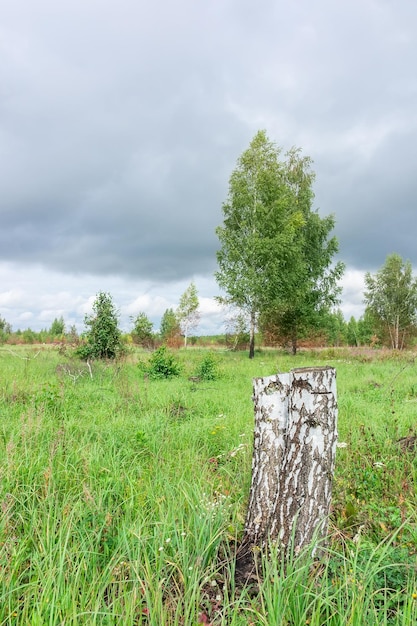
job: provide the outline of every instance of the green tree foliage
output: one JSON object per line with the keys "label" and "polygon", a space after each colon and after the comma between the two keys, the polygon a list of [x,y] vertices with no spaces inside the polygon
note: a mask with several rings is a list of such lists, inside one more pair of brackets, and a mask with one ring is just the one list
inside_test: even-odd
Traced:
{"label": "green tree foliage", "polygon": [[50,336],[54,338],[62,336],[65,334],[65,324],[63,316],[62,315],[59,319],[55,318],[52,323],[51,327],[49,331]]}
{"label": "green tree foliage", "polygon": [[220,373],[218,359],[214,353],[210,352],[205,355],[197,368],[196,373],[196,377],[204,381],[213,381],[219,379]]}
{"label": "green tree foliage", "polygon": [[163,342],[169,344],[174,343],[180,337],[181,333],[180,325],[174,310],[171,308],[165,311],[162,317],[160,327],[160,336]]}
{"label": "green tree foliage", "polygon": [[334,225],[334,218],[330,216],[322,218],[312,210],[314,174],[311,169],[311,158],[301,156],[299,149],[292,149],[281,160],[281,150],[267,138],[265,131],[259,131],[238,161],[237,166],[230,178],[228,198],[223,205],[224,224],[216,229],[221,246],[217,254],[219,270],[216,274],[217,283],[227,294],[225,300],[246,311],[251,319],[249,358],[254,356],[255,325],[259,314],[267,311],[274,316],[282,332],[290,337],[294,353],[297,348],[297,337],[301,331],[317,322],[317,316],[337,303],[339,290],[336,283],[343,273],[343,264],[332,265],[332,259],[338,248],[337,239],[328,237]]}
{"label": "green tree foliage", "polygon": [[131,320],[133,323],[133,329],[131,333],[134,343],[143,347],[148,348],[153,347],[154,343],[153,323],[152,323],[144,312],[140,312],[136,317],[132,317]]}
{"label": "green tree foliage", "polygon": [[152,379],[167,379],[179,376],[181,369],[180,365],[171,352],[170,352],[164,344],[158,348],[151,356],[148,363],[144,365],[140,362],[139,367]]}
{"label": "green tree foliage", "polygon": [[250,343],[250,319],[245,311],[237,308],[229,307],[229,313],[226,319],[226,330],[225,337],[227,348],[234,350],[245,349]]}
{"label": "green tree foliage", "polygon": [[5,318],[2,318],[0,315],[0,332],[2,332],[6,334],[10,334],[12,331],[12,326],[7,322]]}
{"label": "green tree foliage", "polygon": [[123,350],[123,346],[121,338],[121,332],[118,326],[118,319],[119,315],[114,305],[112,297],[109,293],[99,292],[93,304],[93,314],[85,316],[84,322],[87,328],[85,335],[86,342],[78,348],[77,352],[81,358],[86,359],[94,358],[99,359],[115,359]]}
{"label": "green tree foliage", "polygon": [[359,346],[360,344],[359,336],[358,323],[355,317],[352,315],[347,324],[346,334],[347,342],[349,346]]}
{"label": "green tree foliage", "polygon": [[330,311],[324,316],[319,330],[323,333],[327,345],[338,346],[346,345],[347,341],[347,326],[342,311],[339,309]]}
{"label": "green tree foliage", "polygon": [[380,335],[381,325],[372,313],[368,307],[358,321],[352,316],[346,326],[346,337],[348,345],[353,346],[372,346],[379,345],[381,339]]}
{"label": "green tree foliage", "polygon": [[365,295],[365,302],[370,311],[385,328],[389,336],[390,344],[393,349],[403,349],[406,339],[415,329],[417,321],[417,279],[413,278],[411,262],[402,260],[401,255],[395,254],[388,255],[382,268],[374,275],[366,272],[365,279],[366,290]]}
{"label": "green tree foliage", "polygon": [[[265,131],[259,131],[252,141],[249,147],[240,157],[229,181],[229,190],[227,199],[223,204],[223,224],[216,229],[221,248],[217,253],[219,270],[215,274],[218,284],[227,295],[225,301],[246,312],[250,319],[250,344],[249,357],[254,358],[255,332],[257,316],[268,301],[267,295],[268,279],[271,272],[271,248],[282,246],[281,236],[277,229],[279,219],[283,213],[281,205],[286,192],[279,160],[279,150],[267,139]],[[271,229],[267,228],[271,221]]]}
{"label": "green tree foliage", "polygon": [[28,344],[32,344],[36,342],[38,338],[38,334],[30,328],[23,330],[22,335],[23,343]]}
{"label": "green tree foliage", "polygon": [[12,331],[12,327],[11,326],[5,319],[0,316],[0,343],[4,343],[8,338],[10,335]]}
{"label": "green tree foliage", "polygon": [[180,326],[181,331],[184,337],[184,347],[187,347],[187,340],[191,331],[197,327],[200,319],[198,293],[195,284],[192,282],[183,294],[181,295],[179,305],[176,312],[176,317]]}
{"label": "green tree foliage", "polygon": [[291,202],[301,214],[301,225],[297,235],[297,241],[290,260],[287,264],[284,251],[284,262],[278,263],[281,267],[280,275],[276,276],[276,280],[284,282],[284,299],[280,294],[272,308],[282,332],[292,344],[292,352],[296,354],[298,337],[311,329],[320,328],[323,318],[329,317],[329,312],[339,301],[340,290],[338,282],[344,272],[344,264],[340,262],[333,265],[333,258],[338,250],[337,238],[329,236],[334,226],[334,216],[321,218],[317,211],[311,210],[314,197],[312,186],[315,176],[311,169],[311,158],[302,157],[299,150],[293,149],[287,154],[287,183],[291,190]]}
{"label": "green tree foliage", "polygon": [[69,342],[73,343],[77,343],[79,339],[78,333],[75,325],[71,325],[67,334],[67,338]]}

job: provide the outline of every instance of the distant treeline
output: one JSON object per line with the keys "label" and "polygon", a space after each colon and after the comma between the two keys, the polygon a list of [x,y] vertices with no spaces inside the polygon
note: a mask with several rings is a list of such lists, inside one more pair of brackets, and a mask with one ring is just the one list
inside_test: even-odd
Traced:
{"label": "distant treeline", "polygon": [[[390,335],[381,322],[368,309],[358,320],[352,316],[347,322],[341,311],[337,310],[321,316],[316,326],[300,336],[299,347],[327,347],[352,346],[391,347]],[[15,330],[0,316],[0,343],[9,345],[28,344],[52,344],[79,345],[83,340],[83,334],[79,334],[74,326],[67,328],[63,318],[55,319],[50,328],[35,332],[31,328]],[[221,334],[193,336],[189,337],[188,347],[223,347],[228,349],[247,350],[249,345],[249,331],[240,327],[235,329],[229,327],[227,332]],[[137,345],[152,349],[164,343],[173,348],[183,347],[183,338],[179,331],[164,336],[159,332],[151,333],[144,339],[138,336],[133,327],[131,332],[122,333],[122,342],[127,345]],[[260,320],[257,336],[258,346],[271,347],[291,347],[291,338],[284,335],[273,319],[266,316]],[[404,348],[409,348],[414,345],[417,334],[417,327],[410,326],[404,341]]]}

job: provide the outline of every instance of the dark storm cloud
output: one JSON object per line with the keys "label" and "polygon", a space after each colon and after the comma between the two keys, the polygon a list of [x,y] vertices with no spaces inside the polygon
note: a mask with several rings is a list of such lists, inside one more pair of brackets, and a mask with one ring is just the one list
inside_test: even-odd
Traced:
{"label": "dark storm cloud", "polygon": [[287,148],[298,144],[314,159],[317,176],[316,199],[322,213],[335,213],[341,258],[359,270],[378,267],[393,250],[417,263],[417,254],[411,234],[417,229],[417,212],[414,208],[417,118],[417,80],[415,76],[417,6],[411,1],[358,0],[346,3],[323,0],[316,2],[238,1],[196,2],[192,0],[146,2],[93,0],[68,2],[4,0],[0,28],[0,259],[35,263],[67,273],[130,276],[153,281],[180,280],[196,274],[210,274],[215,270],[216,226],[221,221],[221,204],[227,194],[227,182],[236,160],[258,128],[265,128],[270,138]]}
{"label": "dark storm cloud", "polygon": [[[4,27],[8,66],[3,68],[11,97],[3,99],[3,128],[5,140],[1,209],[3,226],[0,238],[2,258],[31,260],[69,271],[142,274],[154,279],[186,275],[192,260],[197,269],[205,270],[214,246],[214,227],[219,218],[226,168],[223,164],[229,144],[233,144],[239,126],[223,108],[223,101],[213,101],[213,70],[200,67],[211,47],[208,37],[200,37],[204,15],[196,14],[194,3],[182,4],[182,15],[165,3],[150,13],[130,1],[116,8],[105,3],[85,12],[85,6],[41,4],[25,22],[18,9],[12,6]],[[25,3],[20,3],[20,10],[31,8]]]}
{"label": "dark storm cloud", "polygon": [[415,175],[415,165],[417,161],[417,132],[413,130],[408,131],[404,129],[391,135],[382,141],[371,157],[356,161],[340,162],[340,168],[328,176],[326,189],[323,182],[319,184],[321,198],[326,206],[332,209],[337,218],[336,233],[339,239],[341,256],[348,265],[364,270],[374,271],[381,266],[388,254],[395,252],[417,264],[417,256],[415,242],[415,234],[417,226],[417,213],[414,199],[417,193],[417,179]]}

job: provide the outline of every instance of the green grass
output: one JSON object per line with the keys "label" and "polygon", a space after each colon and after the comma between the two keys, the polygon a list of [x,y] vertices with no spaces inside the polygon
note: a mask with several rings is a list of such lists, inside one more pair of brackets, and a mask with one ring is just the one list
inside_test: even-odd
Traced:
{"label": "green grass", "polygon": [[[201,622],[227,626],[262,625],[411,625],[417,621],[417,586],[416,563],[417,536],[416,449],[397,441],[416,432],[417,385],[415,357],[384,352],[336,350],[300,353],[297,357],[266,349],[250,362],[246,353],[216,352],[216,379],[193,381],[207,357],[207,351],[195,349],[175,353],[181,364],[181,376],[170,380],[149,380],[137,363],[148,358],[146,353],[132,352],[123,363],[93,363],[91,368],[51,348],[0,348],[1,387],[0,392],[0,624],[53,625],[97,624],[196,625]],[[253,428],[252,378],[307,365],[336,366],[339,403],[339,440],[347,444],[337,452],[329,546],[320,564],[301,554],[283,570],[278,558],[260,561],[261,584],[258,594],[234,587],[232,550],[241,537],[250,483]]]}

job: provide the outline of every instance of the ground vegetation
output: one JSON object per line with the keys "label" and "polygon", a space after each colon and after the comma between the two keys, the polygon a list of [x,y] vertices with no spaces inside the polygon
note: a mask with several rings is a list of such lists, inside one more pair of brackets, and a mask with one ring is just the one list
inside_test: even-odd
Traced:
{"label": "ground vegetation", "polygon": [[[285,350],[262,350],[255,361],[238,352],[228,351],[182,350],[175,353],[182,368],[178,377],[151,380],[137,364],[150,356],[144,350],[134,347],[124,361],[96,360],[86,363],[52,346],[0,346],[2,427],[0,502],[0,624],[138,624],[149,626],[193,624],[237,626],[281,624],[411,626],[417,622],[417,485],[415,405],[417,398],[415,353],[350,347],[300,351],[295,357]],[[272,546],[270,556],[260,557],[254,584],[241,587],[235,576],[233,556],[242,534],[250,483],[253,435],[252,378],[307,365],[331,365],[337,369],[339,432],[328,547],[324,559],[314,560],[307,553],[292,557],[284,569]],[[212,372],[212,357],[216,366],[216,377],[199,381],[196,372]]]}

